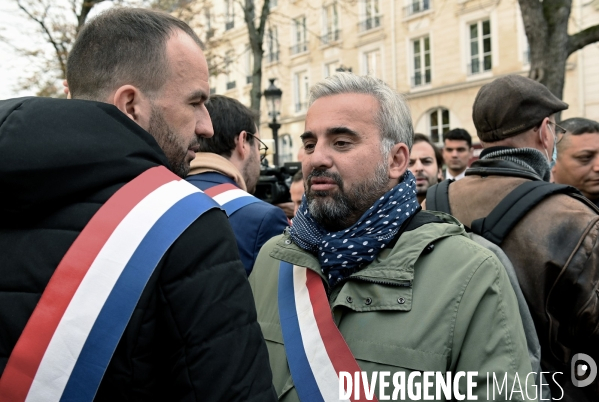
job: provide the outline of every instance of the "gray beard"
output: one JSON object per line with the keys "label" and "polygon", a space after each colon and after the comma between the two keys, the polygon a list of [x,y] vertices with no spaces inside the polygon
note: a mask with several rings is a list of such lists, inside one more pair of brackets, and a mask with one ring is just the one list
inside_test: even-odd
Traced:
{"label": "gray beard", "polygon": [[343,182],[339,174],[322,171],[312,171],[305,182],[309,184],[312,177],[326,177],[334,179],[339,189],[332,194],[325,191],[312,191],[308,189],[306,195],[309,211],[313,219],[323,228],[331,232],[342,230],[351,226],[384,194],[388,191],[389,181],[387,164],[380,163],[375,170],[375,176],[360,183],[346,193],[343,188]]}

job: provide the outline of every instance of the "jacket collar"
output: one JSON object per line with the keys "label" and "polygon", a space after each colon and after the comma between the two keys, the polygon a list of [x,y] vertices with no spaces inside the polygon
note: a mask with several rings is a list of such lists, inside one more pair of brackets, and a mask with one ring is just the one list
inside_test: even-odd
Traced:
{"label": "jacket collar", "polygon": [[475,175],[484,177],[493,175],[498,176],[518,177],[537,181],[542,179],[536,174],[514,162],[497,159],[486,159],[484,160],[478,160],[473,163],[469,169],[467,169],[465,175],[470,176]]}
{"label": "jacket collar", "polygon": [[191,162],[189,176],[207,172],[216,172],[231,178],[239,188],[245,191],[248,191],[243,177],[235,165],[225,158],[215,153],[203,152],[197,152],[195,159]]}
{"label": "jacket collar", "polygon": [[[422,224],[412,221],[401,234],[394,246],[383,250],[375,260],[363,269],[351,275],[348,280],[362,280],[385,283],[392,285],[404,286],[407,280],[411,283],[414,279],[414,267],[421,254],[434,251],[434,242],[442,238],[455,235],[461,235],[465,233],[463,226],[454,218],[450,215],[435,211],[423,211],[416,215],[417,218],[424,217],[426,213],[439,219],[426,221]],[[272,258],[285,261],[295,265],[303,266],[316,272],[321,278],[327,282],[322,272],[318,259],[313,255],[294,244],[290,237],[287,229],[269,254]]]}

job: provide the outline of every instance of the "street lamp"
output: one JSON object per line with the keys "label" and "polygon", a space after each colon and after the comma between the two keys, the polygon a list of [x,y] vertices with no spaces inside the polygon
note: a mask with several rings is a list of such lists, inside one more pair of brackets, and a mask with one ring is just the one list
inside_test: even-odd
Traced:
{"label": "street lamp", "polygon": [[277,121],[277,117],[280,113],[280,106],[282,95],[282,90],[274,85],[275,78],[271,78],[269,87],[264,91],[264,96],[266,100],[269,112],[269,116],[273,117],[269,125],[270,129],[271,127],[274,144],[274,149],[273,162],[275,166],[278,166],[278,157],[279,153],[278,146],[278,131],[281,126]]}

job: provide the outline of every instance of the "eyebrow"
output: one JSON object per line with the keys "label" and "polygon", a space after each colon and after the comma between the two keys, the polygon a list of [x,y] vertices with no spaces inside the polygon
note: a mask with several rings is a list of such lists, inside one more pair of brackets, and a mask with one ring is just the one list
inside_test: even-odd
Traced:
{"label": "eyebrow", "polygon": [[209,100],[209,96],[208,95],[205,91],[201,90],[197,90],[190,94],[189,99],[190,100],[199,99],[205,102]]}
{"label": "eyebrow", "polygon": [[[360,137],[360,135],[355,131],[347,127],[343,126],[336,126],[338,127],[333,127],[326,129],[325,135],[345,134],[354,137]],[[312,139],[316,137],[314,133],[310,131],[305,131],[300,137],[301,140]]]}

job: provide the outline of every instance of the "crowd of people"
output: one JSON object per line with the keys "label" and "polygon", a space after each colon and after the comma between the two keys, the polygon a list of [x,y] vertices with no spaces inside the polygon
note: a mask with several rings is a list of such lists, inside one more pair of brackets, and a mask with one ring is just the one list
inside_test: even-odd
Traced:
{"label": "crowd of people", "polygon": [[414,132],[408,104],[401,94],[379,79],[340,72],[311,87],[300,156],[302,168],[290,181],[293,220],[279,208],[253,196],[267,148],[261,139],[257,114],[233,98],[210,94],[208,67],[200,39],[187,24],[163,12],[117,7],[101,14],[84,25],[67,59],[67,99],[23,98],[0,101],[0,180],[5,196],[0,199],[0,401],[248,401],[431,400],[598,401],[599,336],[599,123],[585,118],[558,119],[569,106],[536,81],[515,74],[499,77],[481,87],[473,103],[473,122],[483,150],[475,157],[471,134],[459,127],[444,133],[442,150],[425,135]]}

